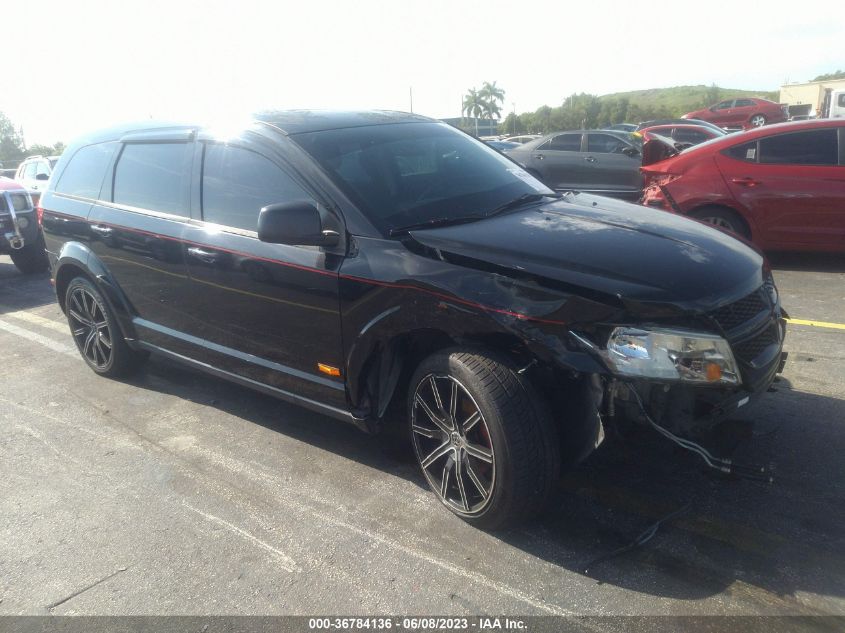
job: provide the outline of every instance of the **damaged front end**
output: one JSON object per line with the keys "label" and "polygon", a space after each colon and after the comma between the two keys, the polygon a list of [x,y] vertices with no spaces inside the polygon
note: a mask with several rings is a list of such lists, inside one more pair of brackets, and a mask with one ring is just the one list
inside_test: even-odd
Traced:
{"label": "damaged front end", "polygon": [[575,331],[569,333],[575,341],[603,362],[608,371],[605,381],[602,418],[607,424],[634,423],[650,426],[685,449],[698,453],[710,466],[726,472],[737,472],[730,460],[714,456],[694,441],[705,441],[716,426],[769,389],[777,374],[782,372],[786,359],[783,344],[785,333],[785,314],[781,308],[774,285],[769,278],[760,288],[740,299],[690,321],[691,325],[712,324],[712,331],[677,327],[615,325],[597,329],[589,335]]}

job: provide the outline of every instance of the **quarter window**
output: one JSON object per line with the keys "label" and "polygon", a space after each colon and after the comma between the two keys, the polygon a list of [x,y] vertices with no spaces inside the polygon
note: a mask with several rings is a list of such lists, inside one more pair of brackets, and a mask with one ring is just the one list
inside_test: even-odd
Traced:
{"label": "quarter window", "polygon": [[759,162],[769,164],[818,165],[838,165],[838,145],[836,129],[831,128],[779,135],[761,139]]}
{"label": "quarter window", "polygon": [[58,182],[55,187],[55,192],[92,199],[98,198],[108,165],[117,146],[117,142],[111,142],[84,146],[75,153],[62,171]]}
{"label": "quarter window", "polygon": [[[312,198],[312,197],[278,166],[260,154],[240,147],[218,144],[207,144],[205,148],[202,184],[203,220],[227,226],[256,232],[259,212],[262,207],[272,204]],[[409,165],[409,169],[426,169],[423,161],[417,164]]]}
{"label": "quarter window", "polygon": [[182,216],[189,216],[187,201],[187,184],[190,173],[190,153],[191,145],[187,143],[130,143],[125,145],[115,168],[113,198],[114,203]]}

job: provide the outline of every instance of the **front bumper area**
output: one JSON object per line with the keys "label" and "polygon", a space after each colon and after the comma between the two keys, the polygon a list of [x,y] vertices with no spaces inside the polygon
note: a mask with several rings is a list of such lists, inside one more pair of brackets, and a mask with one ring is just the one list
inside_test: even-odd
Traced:
{"label": "front bumper area", "polygon": [[[23,248],[28,244],[36,241],[38,232],[37,218],[28,194],[19,192],[1,191],[0,196],[0,253],[7,254]],[[20,199],[25,196],[26,203],[24,208],[20,203]]]}

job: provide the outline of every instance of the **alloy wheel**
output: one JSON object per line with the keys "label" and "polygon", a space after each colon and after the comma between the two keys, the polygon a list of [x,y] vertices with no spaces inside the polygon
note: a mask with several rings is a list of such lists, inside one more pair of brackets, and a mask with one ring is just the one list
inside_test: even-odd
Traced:
{"label": "alloy wheel", "polygon": [[757,127],[763,126],[766,122],[766,118],[762,115],[756,115],[751,118],[750,122],[752,126]]}
{"label": "alloy wheel", "polygon": [[470,516],[480,514],[490,502],[496,479],[496,461],[489,429],[480,408],[464,386],[452,376],[428,374],[419,382],[413,396],[411,415],[413,443],[418,460],[429,483],[443,503],[459,514]]}
{"label": "alloy wheel", "polygon": [[703,217],[701,219],[702,221],[724,229],[734,233],[738,233],[737,229],[734,226],[729,220],[723,217],[713,216]]}
{"label": "alloy wheel", "polygon": [[72,334],[80,351],[87,360],[98,369],[105,369],[111,360],[112,352],[112,337],[104,309],[95,296],[83,288],[79,287],[72,291],[68,305],[68,314],[70,318]]}

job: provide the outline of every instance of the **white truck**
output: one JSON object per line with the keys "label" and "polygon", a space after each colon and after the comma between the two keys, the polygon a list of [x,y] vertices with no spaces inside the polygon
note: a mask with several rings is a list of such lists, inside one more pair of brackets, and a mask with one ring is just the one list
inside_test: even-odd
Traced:
{"label": "white truck", "polygon": [[825,90],[825,94],[820,107],[819,118],[841,118],[845,117],[845,89],[833,89],[829,88]]}

